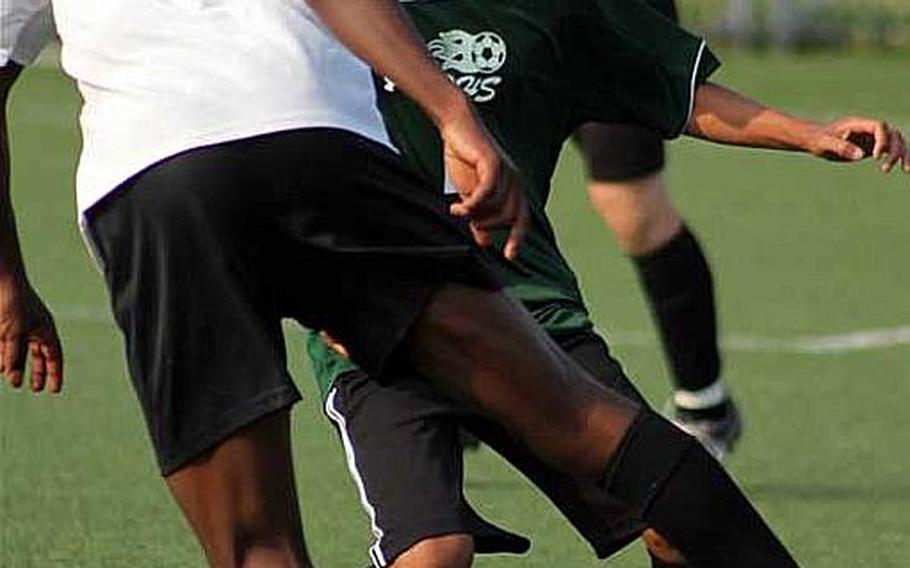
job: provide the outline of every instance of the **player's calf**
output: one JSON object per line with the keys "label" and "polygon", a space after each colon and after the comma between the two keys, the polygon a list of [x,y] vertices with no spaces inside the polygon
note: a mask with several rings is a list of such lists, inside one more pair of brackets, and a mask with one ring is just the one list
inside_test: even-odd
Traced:
{"label": "player's calf", "polygon": [[309,568],[311,564],[307,556],[301,523],[290,451],[289,412],[282,411],[265,418],[231,436],[210,451],[167,477],[167,483],[202,545],[209,564],[217,568],[258,567]]}

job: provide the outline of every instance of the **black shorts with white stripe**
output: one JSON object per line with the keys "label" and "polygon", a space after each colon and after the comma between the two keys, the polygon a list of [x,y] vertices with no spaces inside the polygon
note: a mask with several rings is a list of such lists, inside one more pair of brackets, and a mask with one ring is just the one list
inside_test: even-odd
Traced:
{"label": "black shorts with white stripe", "polygon": [[[477,553],[523,553],[529,542],[484,520],[470,505],[463,491],[463,465],[459,429],[467,428],[506,459],[540,488],[594,549],[599,558],[606,558],[639,536],[644,527],[621,504],[596,487],[583,487],[534,457],[496,425],[465,410],[436,392],[426,380],[416,376],[397,376],[392,380],[373,380],[363,371],[351,371],[338,378],[326,401],[326,412],[339,431],[350,469],[371,522],[375,540],[368,553],[376,568],[390,565],[395,558],[422,540],[448,534],[472,534]],[[589,332],[560,340],[562,347],[597,379],[633,399],[644,402],[600,338]]]}

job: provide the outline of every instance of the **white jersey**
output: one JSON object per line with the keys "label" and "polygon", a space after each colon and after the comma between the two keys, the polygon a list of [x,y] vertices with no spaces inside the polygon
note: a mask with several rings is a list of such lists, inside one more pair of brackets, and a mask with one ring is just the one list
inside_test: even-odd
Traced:
{"label": "white jersey", "polygon": [[83,147],[77,174],[77,202],[81,213],[129,178],[161,160],[190,149],[282,130],[312,127],[332,127],[348,130],[390,146],[375,100],[369,69],[329,33],[303,0],[3,0],[3,29],[10,14],[34,14],[39,6],[48,14],[51,8],[62,43],[62,68],[77,81],[84,103],[81,115]]}

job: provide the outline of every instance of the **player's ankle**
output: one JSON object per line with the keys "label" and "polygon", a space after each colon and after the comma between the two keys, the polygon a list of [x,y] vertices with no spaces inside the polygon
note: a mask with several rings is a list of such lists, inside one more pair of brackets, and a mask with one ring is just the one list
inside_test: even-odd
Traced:
{"label": "player's ankle", "polygon": [[672,398],[672,404],[676,415],[684,418],[699,419],[719,419],[723,417],[728,409],[730,402],[730,394],[725,384],[721,379],[717,380],[704,388],[690,390],[678,388],[674,391]]}

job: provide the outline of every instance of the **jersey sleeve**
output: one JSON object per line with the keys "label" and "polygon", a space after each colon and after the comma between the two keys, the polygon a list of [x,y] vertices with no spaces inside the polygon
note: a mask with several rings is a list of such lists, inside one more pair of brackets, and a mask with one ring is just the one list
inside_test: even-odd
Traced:
{"label": "jersey sleeve", "polygon": [[1,0],[0,5],[0,67],[7,65],[10,61],[22,65],[28,65],[34,62],[41,50],[56,36],[50,0]]}
{"label": "jersey sleeve", "polygon": [[567,86],[572,106],[573,119],[577,125],[587,121],[634,123],[654,129],[666,138],[674,138],[680,134],[688,123],[693,107],[695,90],[721,65],[704,40],[691,34],[645,0],[570,0],[562,32],[569,50],[564,54]]}

